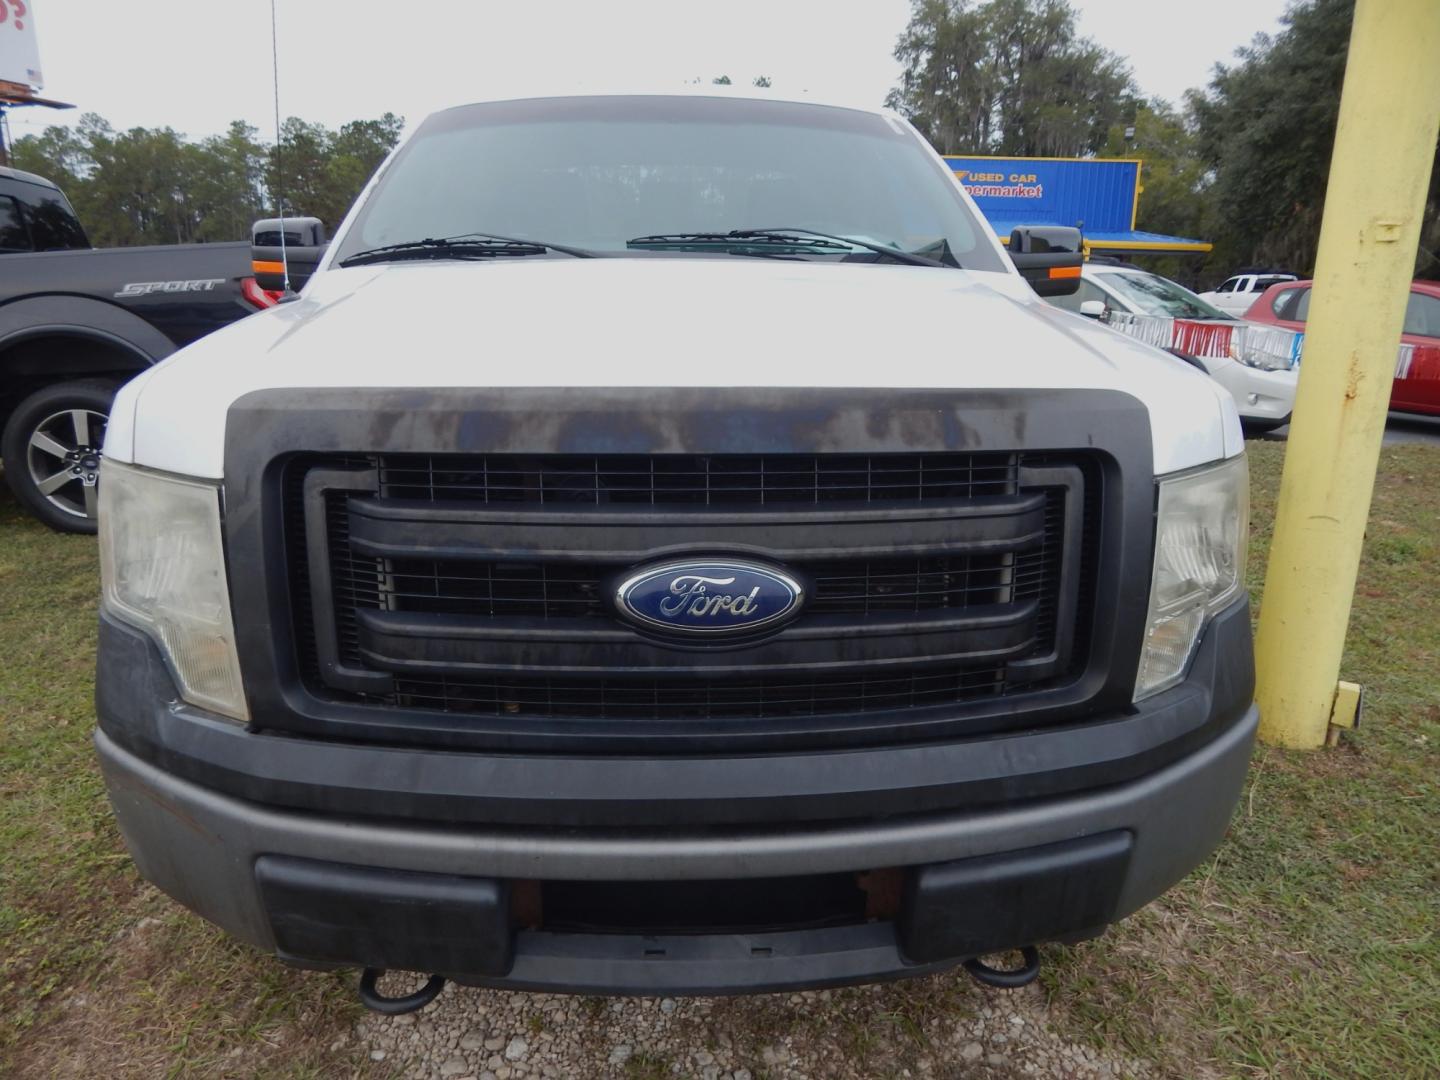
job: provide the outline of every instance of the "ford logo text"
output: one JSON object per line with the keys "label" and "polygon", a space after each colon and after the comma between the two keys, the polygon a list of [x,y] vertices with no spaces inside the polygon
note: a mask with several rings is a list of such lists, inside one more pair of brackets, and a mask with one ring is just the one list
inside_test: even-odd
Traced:
{"label": "ford logo text", "polygon": [[669,562],[640,569],[620,584],[614,598],[621,614],[636,624],[685,636],[735,634],[775,625],[797,614],[804,598],[802,585],[778,568],[742,561],[721,560],[705,561]]}

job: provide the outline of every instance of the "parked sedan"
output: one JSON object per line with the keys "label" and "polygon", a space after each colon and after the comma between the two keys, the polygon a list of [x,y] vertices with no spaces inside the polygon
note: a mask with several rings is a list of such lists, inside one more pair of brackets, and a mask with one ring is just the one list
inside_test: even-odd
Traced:
{"label": "parked sedan", "polygon": [[[1083,267],[1080,289],[1074,294],[1050,299],[1057,306],[1099,319],[1113,311],[1236,326],[1242,320],[1219,309],[1173,281],[1128,265],[1091,262]],[[1294,370],[1268,370],[1257,364],[1243,363],[1233,354],[1219,357],[1194,355],[1171,349],[1201,367],[1232,394],[1242,421],[1252,433],[1273,429],[1288,422],[1293,406],[1297,376]]]}
{"label": "parked sedan", "polygon": [[[1313,281],[1293,281],[1273,285],[1255,302],[1246,315],[1248,321],[1267,323],[1302,332],[1306,329]],[[1416,281],[1412,283],[1400,340],[1408,345],[1440,348],[1440,282]],[[1440,416],[1440,380],[1433,371],[1412,369],[1410,377],[1394,379],[1390,406],[1393,410]]]}

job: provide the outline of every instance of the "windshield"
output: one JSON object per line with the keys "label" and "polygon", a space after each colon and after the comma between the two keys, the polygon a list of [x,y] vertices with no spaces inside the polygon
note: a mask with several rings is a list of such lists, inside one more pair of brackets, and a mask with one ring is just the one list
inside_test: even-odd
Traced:
{"label": "windshield", "polygon": [[1180,318],[1235,321],[1235,317],[1215,307],[1176,283],[1160,276],[1144,272],[1107,273],[1103,277],[1104,284],[1139,309],[1142,313]]}
{"label": "windshield", "polygon": [[[626,241],[660,234],[725,233],[739,229],[805,229],[922,254],[944,252],[966,268],[1001,271],[1006,267],[983,234],[984,223],[965,206],[946,170],[910,130],[877,114],[816,105],[701,97],[604,96],[513,101],[459,107],[432,116],[396,156],[343,239],[337,261],[377,247],[480,232],[635,257],[726,257],[726,248],[634,251]],[[782,256],[824,260],[878,258],[873,251],[832,245],[828,250],[785,251]]]}

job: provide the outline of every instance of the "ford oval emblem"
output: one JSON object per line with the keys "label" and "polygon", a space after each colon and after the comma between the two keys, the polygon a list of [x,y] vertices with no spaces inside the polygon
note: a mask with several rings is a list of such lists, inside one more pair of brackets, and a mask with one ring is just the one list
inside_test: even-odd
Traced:
{"label": "ford oval emblem", "polygon": [[620,613],[641,626],[681,635],[714,636],[747,632],[775,625],[797,614],[804,598],[802,585],[779,569],[755,563],[722,559],[669,562],[642,568],[619,584],[615,598]]}

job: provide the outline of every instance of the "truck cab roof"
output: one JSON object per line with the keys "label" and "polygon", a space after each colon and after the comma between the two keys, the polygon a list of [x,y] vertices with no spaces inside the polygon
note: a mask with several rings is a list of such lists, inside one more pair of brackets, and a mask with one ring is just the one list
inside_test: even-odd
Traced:
{"label": "truck cab roof", "polygon": [[0,166],[0,180],[11,180],[35,185],[56,191],[60,190],[56,184],[40,175],[6,166]]}
{"label": "truck cab roof", "polygon": [[846,109],[877,115],[900,117],[891,109],[874,106],[870,101],[840,95],[793,92],[744,84],[694,84],[667,88],[646,87],[632,88],[572,88],[548,87],[541,91],[478,99],[437,110],[433,115],[473,106],[519,101],[547,101],[584,98],[672,98],[687,99],[710,98],[734,101],[761,101]]}

